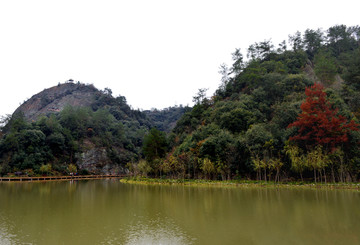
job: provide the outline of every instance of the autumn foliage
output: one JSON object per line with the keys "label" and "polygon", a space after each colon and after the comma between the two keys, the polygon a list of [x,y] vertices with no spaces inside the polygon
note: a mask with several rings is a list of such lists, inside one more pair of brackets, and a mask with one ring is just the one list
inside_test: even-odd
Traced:
{"label": "autumn foliage", "polygon": [[307,97],[305,102],[301,106],[302,111],[295,122],[291,123],[287,128],[298,127],[298,134],[289,139],[293,141],[300,141],[308,145],[321,145],[326,148],[333,150],[340,144],[348,142],[348,133],[351,131],[355,131],[359,130],[359,125],[352,120],[350,122],[343,116],[338,114],[338,109],[333,109],[330,103],[327,101],[326,94],[323,90],[324,89],[322,85],[316,83],[310,87],[306,88],[305,93]]}

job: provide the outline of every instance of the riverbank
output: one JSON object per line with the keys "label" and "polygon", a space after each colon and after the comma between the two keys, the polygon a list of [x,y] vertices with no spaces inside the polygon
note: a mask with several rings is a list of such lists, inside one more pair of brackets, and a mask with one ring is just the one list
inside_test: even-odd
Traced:
{"label": "riverbank", "polygon": [[233,180],[219,181],[200,179],[171,179],[149,178],[127,177],[120,179],[121,184],[122,183],[136,184],[153,185],[172,185],[195,186],[214,187],[237,188],[249,188],[253,187],[270,188],[302,188],[325,189],[347,189],[360,190],[360,183],[323,183],[301,182],[284,182],[276,183],[272,181],[268,181],[240,180]]}

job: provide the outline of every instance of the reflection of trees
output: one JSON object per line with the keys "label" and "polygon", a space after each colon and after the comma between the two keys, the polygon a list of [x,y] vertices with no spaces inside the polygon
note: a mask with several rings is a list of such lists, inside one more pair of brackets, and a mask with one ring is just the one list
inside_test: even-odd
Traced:
{"label": "reflection of trees", "polygon": [[237,244],[236,241],[242,241],[246,244],[296,244],[299,240],[306,244],[333,244],[341,241],[347,244],[354,244],[358,242],[357,232],[360,228],[358,206],[360,198],[357,192],[350,191],[298,189],[255,188],[251,187],[229,188],[179,186],[122,184],[117,181],[81,181],[70,184],[69,182],[25,183],[8,183],[0,185],[0,239],[2,232],[1,227],[5,224],[8,230],[4,230],[9,234],[16,234],[20,243],[27,242],[37,244],[55,244],[59,241],[69,244],[87,243],[92,244],[111,243],[126,244],[135,244],[147,239],[156,243],[189,244],[193,243],[212,244]]}

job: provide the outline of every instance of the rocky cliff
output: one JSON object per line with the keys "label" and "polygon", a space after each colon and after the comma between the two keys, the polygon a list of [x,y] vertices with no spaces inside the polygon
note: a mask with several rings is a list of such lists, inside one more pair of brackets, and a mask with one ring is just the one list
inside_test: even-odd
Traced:
{"label": "rocky cliff", "polygon": [[67,105],[78,107],[88,107],[94,102],[95,98],[95,94],[100,92],[92,85],[87,85],[79,83],[74,83],[70,82],[68,83],[60,84],[56,86],[46,89],[39,93],[33,96],[19,107],[17,109],[14,114],[21,112],[24,114],[25,118],[31,121],[35,121],[41,116],[59,112]]}

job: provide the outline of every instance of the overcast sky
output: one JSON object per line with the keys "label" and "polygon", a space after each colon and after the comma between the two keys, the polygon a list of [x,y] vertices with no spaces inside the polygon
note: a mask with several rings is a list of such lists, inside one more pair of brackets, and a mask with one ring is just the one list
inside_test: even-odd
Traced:
{"label": "overcast sky", "polygon": [[245,57],[248,45],[271,38],[275,46],[298,30],[303,32],[307,29],[328,28],[337,24],[344,24],[348,26],[360,25],[359,11],[360,5],[358,0],[327,1],[317,0],[286,1],[276,0],[253,1],[207,0],[183,0],[179,1],[163,0],[100,0],[63,0],[59,1],[43,0],[0,0],[0,115],[10,114],[24,101],[40,91],[71,79],[85,83],[93,83],[98,89],[111,88],[114,95],[124,95],[131,107],[143,109],[163,108],[175,105],[192,105],[192,98],[200,88],[209,88],[208,95],[212,94],[220,83],[221,76],[218,72],[221,63],[231,64],[231,53],[239,47]]}

